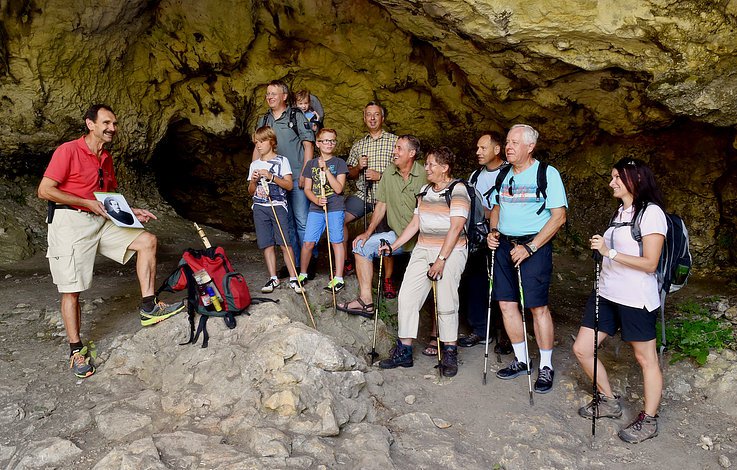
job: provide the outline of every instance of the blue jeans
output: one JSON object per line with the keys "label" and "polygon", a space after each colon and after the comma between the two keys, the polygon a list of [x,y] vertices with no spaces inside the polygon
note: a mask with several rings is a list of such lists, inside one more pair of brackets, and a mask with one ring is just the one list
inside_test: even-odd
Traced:
{"label": "blue jeans", "polygon": [[[309,201],[306,197],[303,190],[299,188],[299,178],[295,178],[292,190],[288,192],[289,214],[289,223],[293,228],[296,235],[292,240],[292,246],[295,254],[301,253],[301,248],[304,238],[309,206]],[[296,268],[300,267],[299,257],[296,261]]]}

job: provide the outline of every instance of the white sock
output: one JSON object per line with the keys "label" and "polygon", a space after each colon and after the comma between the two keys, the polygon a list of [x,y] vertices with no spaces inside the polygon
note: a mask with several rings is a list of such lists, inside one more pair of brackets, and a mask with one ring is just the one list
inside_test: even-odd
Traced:
{"label": "white sock", "polygon": [[297,277],[290,277],[290,282],[293,281],[297,281]]}
{"label": "white sock", "polygon": [[343,277],[341,277],[335,276],[334,278],[336,282],[344,282]]}
{"label": "white sock", "polygon": [[515,355],[518,361],[521,362],[527,363],[527,359],[525,353],[525,345],[524,341],[519,343],[514,343],[512,344]]}
{"label": "white sock", "polygon": [[305,277],[305,279],[308,275],[309,274],[300,272],[299,275],[300,276]]}
{"label": "white sock", "polygon": [[276,276],[271,276],[270,280],[271,279],[274,280],[278,280],[278,277]]}
{"label": "white sock", "polygon": [[539,369],[541,369],[546,366],[553,370],[552,364],[551,359],[552,361],[552,354],[553,350],[547,350],[539,349],[540,356],[540,360]]}

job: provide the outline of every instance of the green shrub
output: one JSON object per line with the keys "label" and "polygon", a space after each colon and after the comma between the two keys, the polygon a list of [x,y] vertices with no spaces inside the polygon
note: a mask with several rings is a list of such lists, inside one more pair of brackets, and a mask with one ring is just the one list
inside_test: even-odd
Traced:
{"label": "green shrub", "polygon": [[700,365],[704,365],[711,349],[719,351],[727,347],[734,347],[735,343],[731,323],[710,317],[707,306],[693,300],[688,300],[676,306],[677,315],[666,323],[666,337],[669,347],[674,352],[670,362],[671,364],[687,358],[692,358]]}

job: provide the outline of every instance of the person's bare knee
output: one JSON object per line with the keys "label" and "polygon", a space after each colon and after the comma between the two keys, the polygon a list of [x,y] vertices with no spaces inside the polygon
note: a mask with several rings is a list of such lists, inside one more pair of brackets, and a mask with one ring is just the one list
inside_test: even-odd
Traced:
{"label": "person's bare knee", "polygon": [[158,241],[156,236],[149,232],[144,231],[129,245],[129,249],[135,251],[139,253],[155,253],[157,249],[157,245]]}

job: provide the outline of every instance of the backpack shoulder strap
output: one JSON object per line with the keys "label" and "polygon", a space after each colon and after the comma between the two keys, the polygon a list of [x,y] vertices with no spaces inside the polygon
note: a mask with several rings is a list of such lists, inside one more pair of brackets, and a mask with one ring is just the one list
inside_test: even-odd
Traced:
{"label": "backpack shoulder strap", "polygon": [[512,167],[511,163],[510,165],[506,165],[501,168],[498,174],[494,185],[487,193],[487,199],[493,191],[496,191],[496,201],[498,205],[500,201],[499,195],[501,188],[503,182],[510,171]]}
{"label": "backpack shoulder strap", "polygon": [[261,125],[258,127],[263,127],[267,125],[269,114],[269,112],[268,112],[264,114],[262,118]]}
{"label": "backpack shoulder strap", "polygon": [[473,172],[468,180],[469,184],[475,187],[481,172],[483,170],[483,166]]}
{"label": "backpack shoulder strap", "polygon": [[297,121],[296,114],[298,110],[297,108],[291,107],[290,109],[289,120],[289,124],[293,131],[299,136],[299,131]]}
{"label": "backpack shoulder strap", "polygon": [[633,219],[631,227],[631,234],[633,239],[638,243],[639,251],[639,256],[642,257],[643,255],[643,247],[641,229],[640,225],[645,212],[648,206],[648,203],[645,203],[644,207],[637,216]]}
{"label": "backpack shoulder strap", "polygon": [[542,195],[542,204],[537,213],[538,215],[542,213],[546,206],[547,192],[547,175],[548,163],[540,161],[537,173],[537,182],[536,197],[537,201],[540,201]]}
{"label": "backpack shoulder strap", "polygon": [[466,188],[468,193],[468,187],[466,182],[461,179],[455,179],[448,185],[444,193],[444,196],[446,200],[446,202],[449,208],[451,205],[451,199],[454,188],[458,183],[463,183]]}
{"label": "backpack shoulder strap", "polygon": [[422,187],[420,192],[415,195],[416,203],[416,207],[420,206],[419,205],[419,202],[427,193],[430,187],[430,184],[427,184]]}

